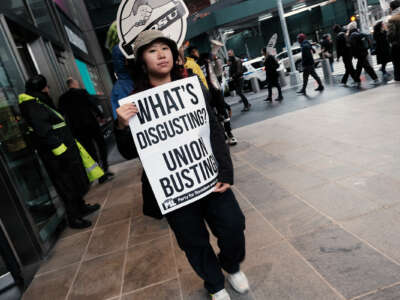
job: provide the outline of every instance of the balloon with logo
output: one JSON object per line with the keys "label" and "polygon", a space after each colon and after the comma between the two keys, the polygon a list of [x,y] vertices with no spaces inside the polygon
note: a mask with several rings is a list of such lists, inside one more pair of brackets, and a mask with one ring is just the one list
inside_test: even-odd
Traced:
{"label": "balloon with logo", "polygon": [[179,48],[185,39],[187,28],[187,19],[189,12],[183,0],[123,0],[119,7],[117,15],[117,26],[120,43],[119,45],[126,58],[134,58],[132,47],[138,34],[145,30],[154,29],[162,31],[164,35],[177,42]]}

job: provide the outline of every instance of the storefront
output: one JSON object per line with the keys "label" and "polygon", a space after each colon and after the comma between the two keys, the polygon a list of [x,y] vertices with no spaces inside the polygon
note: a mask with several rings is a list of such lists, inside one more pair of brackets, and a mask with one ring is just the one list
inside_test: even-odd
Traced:
{"label": "storefront", "polygon": [[[103,94],[107,93],[95,64],[71,50],[71,39],[60,17],[59,9],[53,1],[47,0],[0,0],[0,199],[0,299],[4,286],[14,282],[29,281],[32,271],[47,254],[57,238],[59,233],[65,226],[65,210],[36,150],[30,141],[26,123],[21,117],[18,105],[18,94],[23,93],[26,79],[35,74],[43,74],[48,80],[51,95],[56,105],[58,97],[66,90],[66,79],[71,76],[82,82],[86,88],[90,81],[89,93]],[[107,102],[103,99],[102,107],[106,115],[111,116],[107,111]],[[75,38],[75,44],[86,43]],[[85,53],[90,58],[91,52]]]}

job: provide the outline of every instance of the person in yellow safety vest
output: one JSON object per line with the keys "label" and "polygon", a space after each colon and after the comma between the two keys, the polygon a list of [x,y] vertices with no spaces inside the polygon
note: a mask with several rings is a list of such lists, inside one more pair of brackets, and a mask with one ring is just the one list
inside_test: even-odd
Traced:
{"label": "person in yellow safety vest", "polygon": [[[78,229],[91,227],[91,222],[83,218],[92,213],[100,208],[99,204],[90,205],[85,203],[83,198],[89,188],[89,182],[79,150],[70,130],[67,126],[61,114],[47,104],[52,103],[49,93],[49,89],[46,78],[41,75],[36,75],[29,79],[25,85],[25,93],[19,95],[19,105],[22,117],[25,119],[30,128],[30,135],[33,142],[59,195],[64,203],[66,211],[69,227]],[[104,175],[103,171],[97,166],[93,164],[93,168],[98,173],[97,176]]]}
{"label": "person in yellow safety vest", "polygon": [[189,55],[186,59],[184,66],[186,69],[190,69],[195,75],[199,76],[200,79],[207,89],[209,88],[207,82],[206,78],[203,71],[199,65],[198,65],[197,61],[199,57],[198,49],[196,47],[192,46],[188,48],[188,51]]}

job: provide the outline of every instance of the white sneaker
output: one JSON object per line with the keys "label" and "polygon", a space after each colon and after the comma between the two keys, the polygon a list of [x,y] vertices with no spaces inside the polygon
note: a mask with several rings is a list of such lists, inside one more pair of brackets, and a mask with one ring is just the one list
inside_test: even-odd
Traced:
{"label": "white sneaker", "polygon": [[237,139],[234,137],[232,137],[228,139],[228,141],[229,145],[233,146],[237,144]]}
{"label": "white sneaker", "polygon": [[229,283],[230,283],[234,290],[241,294],[242,294],[246,293],[249,289],[249,285],[248,280],[245,274],[241,271],[238,272],[233,274],[229,274],[227,278]]}
{"label": "white sneaker", "polygon": [[211,299],[214,300],[231,300],[230,296],[229,295],[226,290],[227,289],[223,289],[218,292],[214,294],[211,294]]}

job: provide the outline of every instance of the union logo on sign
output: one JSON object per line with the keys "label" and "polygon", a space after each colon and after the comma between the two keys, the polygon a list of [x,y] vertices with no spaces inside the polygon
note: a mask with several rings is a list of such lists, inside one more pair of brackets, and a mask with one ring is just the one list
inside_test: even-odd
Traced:
{"label": "union logo on sign", "polygon": [[188,10],[183,0],[123,0],[120,5],[117,16],[117,22],[118,34],[120,41],[120,46],[121,50],[127,58],[134,58],[132,48],[136,38],[140,32],[145,30],[154,29],[162,31],[164,35],[177,42],[178,47],[182,44],[185,38],[187,29],[187,18],[189,14]]}

